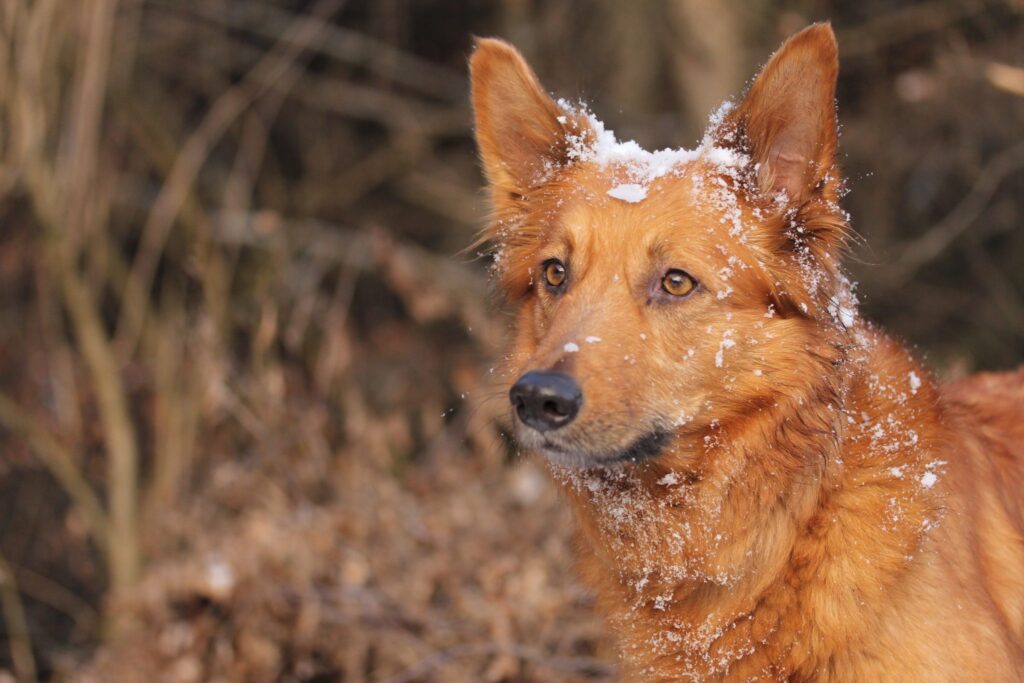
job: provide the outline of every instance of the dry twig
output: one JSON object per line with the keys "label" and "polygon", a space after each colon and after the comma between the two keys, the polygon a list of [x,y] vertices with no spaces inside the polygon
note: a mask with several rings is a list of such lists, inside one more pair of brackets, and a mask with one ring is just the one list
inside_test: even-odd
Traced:
{"label": "dry twig", "polygon": [[308,15],[301,16],[291,24],[277,43],[250,71],[238,85],[232,87],[216,100],[200,123],[185,142],[155,202],[142,231],[139,245],[123,300],[115,341],[122,358],[129,358],[136,345],[146,313],[146,299],[167,237],[212,147],[252,102],[270,87],[282,83],[294,83],[294,78],[288,78],[289,72],[299,68],[301,57],[326,27],[326,18],[339,10],[345,0],[319,0]]}
{"label": "dry twig", "polygon": [[7,630],[8,641],[11,657],[19,683],[34,683],[37,679],[36,663],[32,651],[32,643],[24,610],[13,574],[4,559],[0,556],[0,604]]}
{"label": "dry twig", "polygon": [[891,287],[901,287],[922,267],[936,258],[961,235],[972,226],[975,220],[984,212],[990,201],[1004,179],[1024,167],[1024,143],[1018,143],[994,157],[985,165],[971,189],[954,209],[938,223],[922,235],[901,247],[901,255],[892,269],[889,283]]}

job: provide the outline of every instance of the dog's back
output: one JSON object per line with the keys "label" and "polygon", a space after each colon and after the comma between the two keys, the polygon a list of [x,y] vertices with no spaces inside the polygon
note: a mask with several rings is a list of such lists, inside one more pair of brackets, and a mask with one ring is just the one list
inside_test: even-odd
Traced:
{"label": "dog's back", "polygon": [[949,446],[957,452],[961,472],[952,483],[958,499],[948,504],[955,514],[969,516],[971,547],[963,549],[965,563],[969,554],[976,556],[987,591],[1003,618],[1008,629],[1024,644],[1024,367],[1015,372],[978,374],[943,386],[943,394],[954,423],[954,442]]}
{"label": "dog's back", "polygon": [[1024,512],[1024,403],[1024,367],[1013,372],[983,373],[970,376],[943,386],[943,394],[954,409],[961,414],[971,436],[977,440],[978,448],[989,454],[1001,478],[1001,485],[1020,508]]}

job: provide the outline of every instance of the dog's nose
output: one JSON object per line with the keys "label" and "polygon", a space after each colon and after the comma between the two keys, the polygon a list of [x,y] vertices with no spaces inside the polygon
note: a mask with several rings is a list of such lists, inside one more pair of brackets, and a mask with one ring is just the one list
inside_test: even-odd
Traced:
{"label": "dog's nose", "polygon": [[571,422],[577,414],[583,402],[582,392],[578,384],[570,377],[560,373],[532,371],[523,375],[511,388],[509,396],[519,418],[523,423],[541,432],[558,429]]}

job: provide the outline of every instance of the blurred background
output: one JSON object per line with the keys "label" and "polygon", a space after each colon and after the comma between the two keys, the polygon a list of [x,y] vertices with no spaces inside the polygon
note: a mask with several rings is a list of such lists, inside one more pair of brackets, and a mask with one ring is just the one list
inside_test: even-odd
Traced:
{"label": "blurred background", "polygon": [[741,88],[784,37],[815,20],[831,19],[839,37],[841,151],[851,190],[846,203],[861,236],[850,263],[866,313],[911,344],[942,375],[1011,367],[1024,360],[1024,10],[1021,0],[865,1],[783,0],[549,1],[329,0],[0,0],[0,681],[375,681],[609,681],[615,674],[607,640],[571,570],[571,522],[539,465],[519,458],[503,431],[505,398],[495,372],[509,318],[489,300],[486,260],[458,252],[472,242],[485,213],[467,103],[466,61],[474,35],[499,35],[519,45],[550,90],[584,100],[620,135],[650,147],[694,145],[711,110]]}

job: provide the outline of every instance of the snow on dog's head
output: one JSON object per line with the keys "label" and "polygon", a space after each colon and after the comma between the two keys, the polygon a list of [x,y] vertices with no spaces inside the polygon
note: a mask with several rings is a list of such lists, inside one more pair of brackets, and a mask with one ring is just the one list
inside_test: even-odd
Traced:
{"label": "snow on dog's head", "polygon": [[625,179],[606,192],[608,196],[630,203],[637,203],[646,198],[648,187],[652,182],[666,175],[681,172],[689,163],[702,158],[724,167],[742,168],[750,161],[748,156],[736,150],[715,146],[715,132],[732,104],[726,103],[712,118],[712,125],[697,149],[664,149],[652,152],[646,150],[633,140],[619,142],[613,131],[607,129],[603,123],[589,111],[584,103],[572,104],[561,98],[557,103],[572,119],[585,118],[589,125],[584,134],[569,135],[568,160],[579,163],[589,163],[613,172],[616,177]]}

